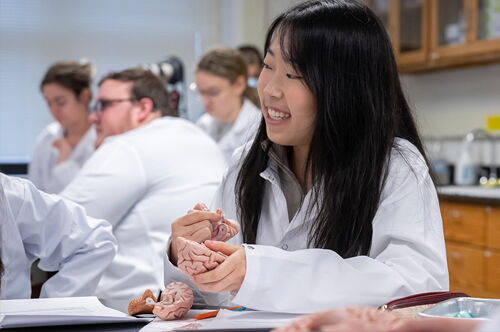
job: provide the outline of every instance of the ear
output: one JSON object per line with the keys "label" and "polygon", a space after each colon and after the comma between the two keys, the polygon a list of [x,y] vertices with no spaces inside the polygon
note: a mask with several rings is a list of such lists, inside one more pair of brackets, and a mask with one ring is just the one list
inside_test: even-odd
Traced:
{"label": "ear", "polygon": [[239,75],[233,84],[232,83],[233,90],[234,88],[238,95],[243,95],[244,92],[247,86],[247,84],[244,76],[242,75],[240,77]]}
{"label": "ear", "polygon": [[90,103],[91,97],[91,93],[89,88],[84,88],[86,89],[83,89],[78,97],[78,99],[82,104],[87,105]]}
{"label": "ear", "polygon": [[139,105],[139,110],[137,114],[137,119],[138,123],[141,123],[148,119],[150,114],[154,111],[154,104],[152,100],[150,98],[144,97],[137,101],[138,107]]}

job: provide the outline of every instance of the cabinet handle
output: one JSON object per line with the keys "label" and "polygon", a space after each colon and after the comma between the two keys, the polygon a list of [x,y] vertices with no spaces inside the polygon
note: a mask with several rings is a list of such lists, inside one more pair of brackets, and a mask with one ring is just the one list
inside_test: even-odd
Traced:
{"label": "cabinet handle", "polygon": [[451,210],[451,214],[452,218],[456,219],[460,219],[462,214],[461,213],[459,210]]}
{"label": "cabinet handle", "polygon": [[450,252],[450,257],[453,259],[457,260],[462,258],[462,255],[460,253],[456,252]]}
{"label": "cabinet handle", "polygon": [[483,253],[484,257],[487,258],[491,258],[492,256],[492,252],[489,250],[485,250]]}

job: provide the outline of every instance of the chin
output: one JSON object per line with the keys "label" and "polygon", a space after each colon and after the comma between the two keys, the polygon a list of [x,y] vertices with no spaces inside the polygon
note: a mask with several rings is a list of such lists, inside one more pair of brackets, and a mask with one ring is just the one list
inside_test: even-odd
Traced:
{"label": "chin", "polygon": [[268,130],[267,135],[269,140],[274,143],[280,145],[285,146],[290,145],[288,140],[284,137],[282,135],[270,133]]}

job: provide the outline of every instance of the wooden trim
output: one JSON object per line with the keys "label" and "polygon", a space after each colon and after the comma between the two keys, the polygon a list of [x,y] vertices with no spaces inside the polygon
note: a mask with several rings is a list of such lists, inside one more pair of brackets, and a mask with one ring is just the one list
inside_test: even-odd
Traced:
{"label": "wooden trim", "polygon": [[398,60],[401,53],[400,48],[401,44],[400,19],[400,0],[390,0],[389,4],[388,19],[389,29],[393,45],[393,50]]}
{"label": "wooden trim", "polygon": [[474,43],[477,39],[478,31],[477,25],[478,21],[478,12],[477,8],[478,3],[477,0],[465,0],[464,8],[464,12],[466,25],[466,44]]}
{"label": "wooden trim", "polygon": [[429,52],[429,17],[429,0],[423,0],[419,6],[419,10],[421,11],[421,28],[419,37],[420,39],[420,49],[415,51],[403,52],[400,51],[401,39],[400,33],[401,29],[401,23],[400,19],[401,15],[401,0],[397,0],[397,10],[396,12],[398,21],[396,26],[398,31],[398,43],[399,43],[397,51],[398,63],[401,66],[417,63],[425,62],[427,60],[427,56]]}
{"label": "wooden trim", "polygon": [[430,20],[429,25],[430,23],[430,36],[429,40],[430,46],[430,59],[431,59],[435,58],[437,54],[436,51],[438,47],[439,40],[438,35],[438,12],[439,8],[438,7],[437,0],[430,2],[430,7],[429,12]]}

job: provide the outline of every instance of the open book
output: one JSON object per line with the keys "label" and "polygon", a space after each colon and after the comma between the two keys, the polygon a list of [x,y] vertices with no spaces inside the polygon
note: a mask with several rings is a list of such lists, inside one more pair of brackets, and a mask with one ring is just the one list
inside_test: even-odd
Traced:
{"label": "open book", "polygon": [[90,324],[116,323],[137,322],[148,322],[152,320],[151,318],[136,318],[116,310],[107,307],[100,303],[96,297],[71,297],[67,298],[55,298],[33,299],[9,300],[0,300],[0,328],[9,328],[43,326],[69,325]]}

